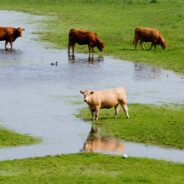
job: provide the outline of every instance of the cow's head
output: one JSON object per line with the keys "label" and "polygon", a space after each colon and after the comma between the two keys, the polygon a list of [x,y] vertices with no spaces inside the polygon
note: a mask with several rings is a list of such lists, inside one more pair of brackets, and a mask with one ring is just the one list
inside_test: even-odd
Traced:
{"label": "cow's head", "polygon": [[161,43],[162,48],[165,49],[166,49],[167,45],[165,40],[163,43]]}
{"label": "cow's head", "polygon": [[166,49],[167,45],[165,40],[162,35],[160,39],[160,44],[163,49]]}
{"label": "cow's head", "polygon": [[22,32],[26,30],[23,28],[18,27],[18,28],[15,29],[16,38],[17,37],[22,37]]}
{"label": "cow's head", "polygon": [[97,47],[102,53],[104,49],[104,42],[98,42]]}
{"label": "cow's head", "polygon": [[90,99],[94,92],[95,91],[86,90],[81,91],[79,92],[84,95],[84,102],[89,103]]}

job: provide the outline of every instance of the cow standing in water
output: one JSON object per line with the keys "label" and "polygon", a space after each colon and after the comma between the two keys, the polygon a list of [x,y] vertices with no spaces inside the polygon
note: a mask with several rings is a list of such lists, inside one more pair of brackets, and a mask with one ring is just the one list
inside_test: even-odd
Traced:
{"label": "cow standing in water", "polygon": [[152,28],[146,28],[142,27],[140,28],[136,28],[135,31],[134,39],[133,43],[135,47],[136,50],[138,42],[140,39],[140,43],[143,49],[144,49],[144,42],[151,42],[151,44],[150,51],[154,45],[155,49],[156,49],[156,45],[161,45],[161,46],[164,50],[167,46],[166,47],[166,42],[160,31]]}
{"label": "cow standing in water", "polygon": [[121,105],[123,109],[126,114],[126,117],[129,118],[128,111],[126,96],[125,90],[121,87],[120,88],[108,89],[110,90],[92,91],[88,90],[80,91],[84,96],[84,100],[88,105],[91,112],[92,118],[93,121],[94,119],[98,120],[99,114],[100,109],[105,108],[109,109],[110,108],[114,107],[115,111],[115,119],[117,116],[119,108],[118,110],[119,103]]}
{"label": "cow standing in water", "polygon": [[88,31],[77,29],[71,29],[69,33],[69,37],[68,50],[69,55],[70,53],[70,49],[72,46],[72,53],[74,56],[74,48],[76,43],[78,43],[80,45],[88,45],[89,53],[94,52],[94,47],[96,47],[102,52],[103,52],[104,46],[104,42],[99,39],[98,35],[94,32]]}
{"label": "cow standing in water", "polygon": [[18,37],[22,37],[22,32],[26,30],[25,29],[18,27],[19,28],[7,27],[0,27],[0,41],[5,41],[5,50],[8,50],[7,45],[9,43],[10,43],[11,49],[12,51],[13,47],[13,43]]}

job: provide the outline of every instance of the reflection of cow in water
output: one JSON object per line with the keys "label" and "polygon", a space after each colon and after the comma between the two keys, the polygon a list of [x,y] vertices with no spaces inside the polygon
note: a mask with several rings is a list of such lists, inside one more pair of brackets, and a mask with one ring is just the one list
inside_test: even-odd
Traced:
{"label": "reflection of cow in water", "polygon": [[97,129],[93,127],[92,127],[88,137],[83,147],[83,151],[88,152],[103,152],[103,153],[107,152],[111,152],[119,154],[122,154],[124,151],[124,144],[118,140],[114,139],[115,138],[101,137]]}

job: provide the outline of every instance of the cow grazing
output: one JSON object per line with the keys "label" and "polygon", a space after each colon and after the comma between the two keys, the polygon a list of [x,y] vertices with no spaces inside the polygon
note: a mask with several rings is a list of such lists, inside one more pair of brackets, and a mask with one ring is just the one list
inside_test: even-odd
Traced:
{"label": "cow grazing", "polygon": [[22,32],[26,30],[25,29],[18,27],[19,28],[7,27],[0,27],[0,41],[5,41],[5,50],[8,50],[7,45],[9,43],[10,43],[11,49],[12,51],[13,47],[13,43],[18,37],[22,37]]}
{"label": "cow grazing", "polygon": [[78,43],[80,45],[88,45],[89,51],[89,53],[94,52],[94,47],[96,47],[102,52],[103,52],[104,46],[104,42],[101,41],[98,36],[95,32],[88,31],[77,29],[71,29],[69,33],[69,37],[68,50],[69,55],[70,53],[70,49],[72,46],[72,52],[74,55],[74,48],[76,43]]}
{"label": "cow grazing", "polygon": [[92,91],[88,90],[80,91],[84,96],[84,100],[88,105],[91,112],[92,118],[93,121],[94,119],[98,120],[99,114],[100,109],[105,108],[109,109],[110,108],[114,107],[115,111],[115,117],[116,119],[119,110],[118,108],[119,104],[121,105],[124,110],[126,114],[126,117],[129,118],[128,112],[128,108],[126,104],[126,95],[125,91],[121,86],[120,88],[108,89],[110,90]]}
{"label": "cow grazing", "polygon": [[154,45],[155,49],[156,49],[156,45],[161,45],[161,46],[164,50],[167,46],[166,47],[166,42],[160,31],[152,28],[146,28],[140,27],[142,28],[136,28],[135,31],[134,39],[133,43],[135,47],[136,50],[138,42],[140,39],[140,43],[143,49],[144,49],[144,42],[151,42],[151,44],[150,51]]}

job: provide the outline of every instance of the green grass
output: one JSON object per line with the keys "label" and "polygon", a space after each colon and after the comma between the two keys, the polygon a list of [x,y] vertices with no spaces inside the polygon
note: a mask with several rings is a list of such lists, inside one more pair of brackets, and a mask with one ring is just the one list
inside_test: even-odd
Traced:
{"label": "green grass", "polygon": [[39,142],[41,141],[37,138],[34,138],[28,135],[17,133],[13,131],[8,130],[0,126],[0,148],[4,147],[15,146],[31,144],[35,144]]}
{"label": "green grass", "polygon": [[[165,146],[174,147],[184,149],[184,106],[159,106],[149,105],[133,104],[129,104],[129,112],[130,118],[127,120],[122,110],[117,119],[114,119],[114,109],[108,110],[101,110],[100,113],[99,121],[94,121],[93,123],[102,129],[102,134],[104,135],[111,136],[132,141],[140,142],[158,145]],[[88,108],[83,108],[77,116],[87,121],[90,121],[91,117],[90,113]]]}
{"label": "green grass", "polygon": [[[58,48],[66,48],[68,41],[68,33],[70,29],[75,27],[78,28],[96,31],[101,38],[105,41],[105,54],[131,61],[147,63],[173,70],[179,72],[184,73],[184,48],[183,44],[184,40],[183,34],[184,22],[184,1],[180,0],[85,0],[69,0],[71,1],[63,0],[23,0],[0,0],[0,9],[4,9],[24,11],[36,14],[54,16],[53,19],[45,21],[47,27],[40,35],[42,40],[48,41]],[[152,51],[143,50],[139,47],[137,51],[134,50],[132,44],[134,33],[134,29],[139,26],[152,27],[160,29],[168,43],[168,48],[164,51],[159,46],[155,52],[154,48]],[[78,51],[85,52],[88,50],[86,46],[81,47],[77,46]],[[150,44],[146,44],[146,48],[149,48]]]}
{"label": "green grass", "polygon": [[1,183],[6,184],[18,183],[19,184],[47,184],[45,183],[52,184],[67,184],[73,183],[77,184],[96,183],[108,183],[117,184],[121,183],[130,184],[138,184],[142,183],[157,184],[182,184],[183,180],[184,164],[176,164],[169,162],[159,161],[148,159],[142,159],[132,158],[124,159],[118,156],[111,156],[95,154],[75,154],[73,155],[66,155],[51,157],[39,158],[35,158],[19,160],[12,161],[0,162],[0,179]]}

